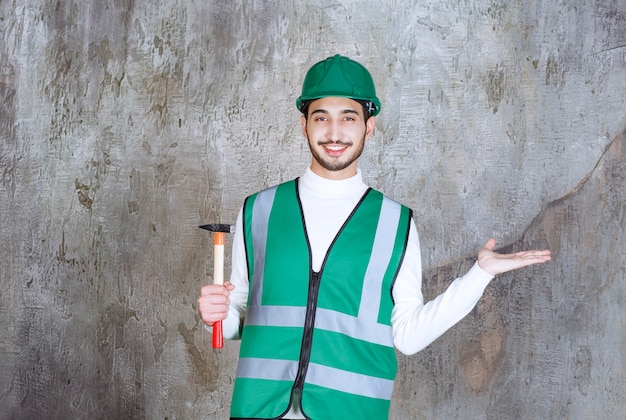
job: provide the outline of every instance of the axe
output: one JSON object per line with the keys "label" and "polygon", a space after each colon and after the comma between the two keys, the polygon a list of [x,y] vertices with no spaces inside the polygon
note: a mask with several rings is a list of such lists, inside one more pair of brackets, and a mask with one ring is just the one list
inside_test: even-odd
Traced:
{"label": "axe", "polygon": [[[214,232],[214,271],[213,284],[223,285],[224,280],[224,255],[225,233],[234,233],[235,227],[227,224],[208,224],[199,226],[202,229]],[[224,339],[223,338],[222,321],[218,321],[213,324],[213,333],[212,342],[213,348],[223,348]]]}

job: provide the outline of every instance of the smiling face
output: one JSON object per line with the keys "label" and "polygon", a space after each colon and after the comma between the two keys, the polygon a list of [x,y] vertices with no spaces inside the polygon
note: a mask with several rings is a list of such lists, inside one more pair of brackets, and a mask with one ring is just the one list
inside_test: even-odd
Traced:
{"label": "smiling face", "polygon": [[302,126],[303,132],[308,141],[312,156],[311,170],[318,175],[330,179],[344,179],[356,175],[357,161],[363,151],[365,140],[373,134],[375,123],[375,117],[370,117],[365,121],[364,112],[361,104],[351,99],[336,97],[326,97],[312,101],[309,105],[307,111],[308,118],[302,117]]}

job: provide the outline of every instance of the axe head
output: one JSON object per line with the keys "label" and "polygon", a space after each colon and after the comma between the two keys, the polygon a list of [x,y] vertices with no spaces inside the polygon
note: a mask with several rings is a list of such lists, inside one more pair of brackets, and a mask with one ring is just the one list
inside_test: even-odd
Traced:
{"label": "axe head", "polygon": [[199,226],[199,228],[214,232],[234,233],[235,231],[235,226],[227,224],[205,224],[207,225],[203,225]]}

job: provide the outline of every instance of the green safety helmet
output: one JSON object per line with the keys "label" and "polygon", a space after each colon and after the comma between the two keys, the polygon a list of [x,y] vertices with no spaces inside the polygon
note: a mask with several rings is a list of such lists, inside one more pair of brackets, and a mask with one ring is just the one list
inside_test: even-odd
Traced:
{"label": "green safety helmet", "polygon": [[306,74],[303,84],[301,96],[296,99],[296,106],[301,112],[305,111],[306,105],[309,101],[326,97],[343,97],[363,102],[368,109],[371,116],[375,116],[380,112],[381,104],[376,95],[374,83],[369,71],[362,65],[346,57],[337,54],[313,65]]}

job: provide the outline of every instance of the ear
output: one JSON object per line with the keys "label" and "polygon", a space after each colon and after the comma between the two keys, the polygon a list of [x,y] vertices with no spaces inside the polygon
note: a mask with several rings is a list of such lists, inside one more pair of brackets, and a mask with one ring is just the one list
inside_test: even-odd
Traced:
{"label": "ear", "polygon": [[301,122],[303,134],[305,138],[305,139],[309,140],[308,139],[306,128],[307,120],[303,114],[301,117]]}
{"label": "ear", "polygon": [[376,118],[372,116],[371,115],[366,122],[366,129],[365,138],[367,139],[371,137],[373,135],[376,123]]}

